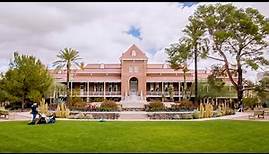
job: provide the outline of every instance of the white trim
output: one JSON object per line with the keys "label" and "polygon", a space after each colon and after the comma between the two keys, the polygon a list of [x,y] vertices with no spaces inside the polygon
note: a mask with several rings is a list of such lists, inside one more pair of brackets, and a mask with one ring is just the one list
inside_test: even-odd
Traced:
{"label": "white trim", "polygon": [[[146,80],[146,82],[150,83],[151,82],[184,82],[181,80]],[[192,80],[193,81],[189,80],[186,80],[186,82],[195,82]]]}
{"label": "white trim", "polygon": [[[87,80],[75,81],[77,80],[72,80],[72,82],[80,83],[83,82],[95,83],[100,82],[108,82],[106,83],[115,82],[121,82],[121,80],[99,80],[95,81]],[[67,82],[65,81],[57,81],[60,82]]]}
{"label": "white trim", "polygon": [[148,58],[123,58],[120,60],[148,60]]}

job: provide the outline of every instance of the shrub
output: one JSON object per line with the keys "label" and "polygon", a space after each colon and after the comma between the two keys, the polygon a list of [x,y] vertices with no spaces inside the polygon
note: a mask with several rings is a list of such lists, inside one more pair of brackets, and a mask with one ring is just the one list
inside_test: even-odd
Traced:
{"label": "shrub", "polygon": [[193,102],[186,99],[185,99],[181,101],[175,105],[172,105],[172,110],[177,111],[183,111],[181,110],[186,111],[194,110],[196,107],[197,109],[196,105],[193,104]]}
{"label": "shrub", "polygon": [[72,110],[76,110],[85,111],[86,109],[86,103],[84,102],[83,101],[80,97],[73,97],[68,104],[67,104],[70,109]]}
{"label": "shrub", "polygon": [[103,97],[97,97],[99,98],[95,98],[94,97],[93,102],[101,102],[105,101]]}
{"label": "shrub", "polygon": [[117,111],[118,109],[118,105],[116,104],[117,103],[111,100],[104,100],[102,104],[100,106],[99,110],[102,111]]}
{"label": "shrub", "polygon": [[54,112],[57,108],[57,103],[50,103],[48,106],[48,110],[53,110]]}
{"label": "shrub", "polygon": [[256,97],[252,97],[254,98],[247,97],[249,98],[243,98],[242,103],[243,101],[244,106],[247,108],[251,108],[253,110],[254,109],[257,104],[258,106],[258,98]]}
{"label": "shrub", "polygon": [[196,110],[193,112],[193,119],[199,119],[200,115],[200,112]]}
{"label": "shrub", "polygon": [[162,102],[158,101],[152,101],[154,102],[150,102],[148,106],[148,109],[146,110],[153,111],[161,111],[165,110],[165,106]]}

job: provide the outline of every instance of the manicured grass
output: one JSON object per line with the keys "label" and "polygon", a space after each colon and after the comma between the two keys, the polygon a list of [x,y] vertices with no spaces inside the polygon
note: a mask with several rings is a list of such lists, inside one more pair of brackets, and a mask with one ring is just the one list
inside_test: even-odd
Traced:
{"label": "manicured grass", "polygon": [[48,125],[27,125],[27,122],[0,122],[0,152],[269,152],[269,122],[216,120],[217,121],[189,121],[182,122],[180,121],[170,121],[156,122],[152,121],[146,122],[122,122],[118,121],[100,122],[76,121],[58,121],[54,124]]}

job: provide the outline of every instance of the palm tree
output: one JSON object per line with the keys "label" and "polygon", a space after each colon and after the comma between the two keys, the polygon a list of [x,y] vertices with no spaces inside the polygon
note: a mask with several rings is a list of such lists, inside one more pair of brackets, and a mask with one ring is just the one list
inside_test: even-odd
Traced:
{"label": "palm tree", "polygon": [[179,67],[182,69],[183,73],[183,77],[184,77],[183,81],[184,83],[183,90],[184,96],[183,94],[183,99],[186,99],[187,97],[187,87],[186,78],[186,74],[189,70],[187,65],[188,64],[184,63]]}
{"label": "palm tree", "polygon": [[79,58],[79,54],[77,50],[72,48],[64,48],[64,50],[60,50],[59,54],[56,56],[60,59],[53,63],[53,66],[56,66],[56,71],[62,69],[62,68],[66,68],[67,82],[67,103],[69,103],[70,97],[70,92],[69,88],[70,76],[71,66],[74,64],[79,67],[80,67],[80,64],[77,62],[82,58]]}

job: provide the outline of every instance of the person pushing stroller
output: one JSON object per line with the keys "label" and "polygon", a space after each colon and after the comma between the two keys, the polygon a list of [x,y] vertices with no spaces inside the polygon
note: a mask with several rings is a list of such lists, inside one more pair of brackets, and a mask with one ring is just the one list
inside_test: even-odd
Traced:
{"label": "person pushing stroller", "polygon": [[[56,121],[56,117],[55,113],[54,113],[48,117],[44,114],[39,113],[37,109],[37,103],[35,103],[31,106],[32,112],[31,110],[31,114],[33,114],[33,116],[32,121],[28,124],[46,124],[55,123]],[[37,117],[38,114],[38,119]]]}

